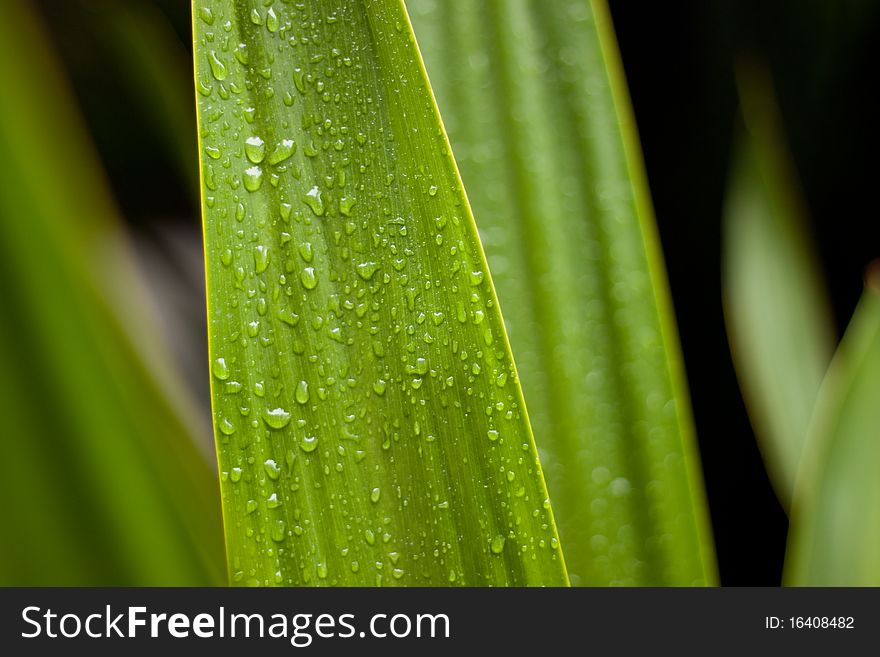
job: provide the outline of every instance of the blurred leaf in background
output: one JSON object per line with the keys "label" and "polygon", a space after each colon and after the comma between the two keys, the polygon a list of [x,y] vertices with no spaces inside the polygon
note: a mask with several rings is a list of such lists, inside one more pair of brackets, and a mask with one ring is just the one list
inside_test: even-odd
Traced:
{"label": "blurred leaf in background", "polygon": [[141,285],[98,164],[46,36],[29,3],[16,0],[0,4],[0,144],[0,277],[4,281],[0,322],[0,388],[4,401],[4,472],[0,480],[0,496],[4,501],[4,537],[0,544],[0,583],[35,585],[196,585],[222,582],[223,560],[216,481],[208,455],[195,446],[192,409],[152,325],[150,302]]}
{"label": "blurred leaf in background", "polygon": [[738,134],[724,213],[724,267],[723,272],[725,317],[735,366],[752,423],[777,494],[786,509],[790,501],[818,391],[835,346],[834,319],[811,234],[811,226],[783,138],[783,129],[768,70],[755,60],[743,59],[738,69],[741,116],[745,127]]}
{"label": "blurred leaf in background", "polygon": [[880,586],[880,453],[880,280],[880,268],[875,264],[869,272],[866,289],[821,387],[795,491],[785,569],[785,584],[797,586]]}
{"label": "blurred leaf in background", "polygon": [[695,585],[715,582],[714,555],[687,392],[670,299],[633,117],[608,11],[603,1],[460,1],[407,0],[415,29],[469,194],[498,289],[547,478],[572,583],[587,585]]}

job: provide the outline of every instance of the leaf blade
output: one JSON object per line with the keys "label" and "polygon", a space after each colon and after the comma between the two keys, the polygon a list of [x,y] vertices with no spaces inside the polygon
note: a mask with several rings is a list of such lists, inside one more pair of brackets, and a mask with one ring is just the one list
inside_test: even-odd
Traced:
{"label": "leaf blade", "polygon": [[875,275],[870,280],[836,353],[820,390],[796,485],[783,579],[788,586],[877,586],[880,582],[880,481],[876,475],[880,464],[880,444],[877,439],[880,416],[876,402],[876,392],[880,387],[880,294]]}
{"label": "leaf blade", "polygon": [[522,378],[573,584],[689,584],[714,581],[714,558],[683,371],[656,230],[634,124],[612,28],[604,3],[473,2],[443,3],[409,0],[417,33],[476,214],[505,310],[505,318]]}
{"label": "leaf blade", "polygon": [[[214,410],[232,582],[259,584],[555,584],[567,583],[541,472],[494,292],[474,225],[402,4],[396,1],[334,2],[327,0],[296,8],[286,4],[266,9],[256,2],[194,2],[196,65],[200,128]],[[234,33],[237,57],[211,44],[226,20]]]}
{"label": "leaf blade", "polygon": [[752,422],[778,497],[788,508],[819,389],[830,362],[836,339],[831,325],[832,313],[820,271],[818,255],[811,240],[807,216],[781,136],[781,122],[768,73],[753,63],[743,63],[738,71],[742,115],[747,129],[741,136],[730,179],[724,215],[724,288],[725,316],[734,362]]}

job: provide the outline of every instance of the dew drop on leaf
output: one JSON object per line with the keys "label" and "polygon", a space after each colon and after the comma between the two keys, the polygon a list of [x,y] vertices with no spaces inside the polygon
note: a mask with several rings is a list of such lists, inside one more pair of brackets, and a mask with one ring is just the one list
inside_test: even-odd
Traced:
{"label": "dew drop on leaf", "polygon": [[227,380],[230,375],[228,367],[224,358],[216,358],[212,364],[212,372],[215,377],[220,380]]}
{"label": "dew drop on leaf", "polygon": [[276,408],[274,409],[266,409],[263,413],[263,419],[267,426],[277,430],[282,429],[288,425],[291,418],[291,414],[282,408]]}
{"label": "dew drop on leaf", "polygon": [[317,285],[317,279],[316,274],[314,268],[310,267],[306,267],[301,273],[300,277],[302,285],[307,289],[310,290],[314,289]]}
{"label": "dew drop on leaf", "polygon": [[259,164],[265,158],[266,148],[263,139],[257,136],[253,136],[246,139],[244,149],[247,157],[253,164]]}
{"label": "dew drop on leaf", "polygon": [[271,533],[271,537],[273,541],[278,542],[282,542],[286,537],[286,521],[279,519],[272,526]]}
{"label": "dew drop on leaf", "polygon": [[310,398],[309,388],[308,384],[305,380],[301,380],[298,384],[295,391],[295,398],[298,403],[303,405],[307,404]]}
{"label": "dew drop on leaf", "polygon": [[347,217],[351,216],[352,209],[356,203],[356,198],[345,196],[339,199],[339,210],[342,215]]}
{"label": "dew drop on leaf", "polygon": [[381,267],[378,263],[370,261],[357,265],[357,271],[360,277],[365,280],[370,280]]}
{"label": "dew drop on leaf", "polygon": [[313,186],[310,190],[303,195],[302,200],[313,212],[317,216],[323,216],[325,212],[325,207],[321,192],[318,186]]}
{"label": "dew drop on leaf", "polygon": [[263,173],[261,167],[254,166],[244,170],[243,179],[244,185],[247,190],[251,192],[256,192],[261,188],[263,181]]}
{"label": "dew drop on leaf", "polygon": [[290,139],[284,139],[277,144],[268,158],[268,163],[272,165],[276,165],[290,158],[296,151],[296,146],[294,141]]}
{"label": "dew drop on leaf", "polygon": [[270,7],[267,12],[266,17],[266,27],[269,32],[274,33],[278,31],[279,27],[279,20],[273,8]]}
{"label": "dew drop on leaf", "polygon": [[255,269],[256,273],[262,273],[267,269],[269,261],[269,247],[262,245],[257,245],[254,253]]}
{"label": "dew drop on leaf", "polygon": [[264,469],[270,479],[275,480],[279,478],[281,471],[280,466],[272,459],[267,459],[264,463]]}
{"label": "dew drop on leaf", "polygon": [[215,51],[210,51],[208,55],[209,64],[214,78],[219,81],[225,80],[228,74],[228,70],[226,66],[223,62],[217,55]]}

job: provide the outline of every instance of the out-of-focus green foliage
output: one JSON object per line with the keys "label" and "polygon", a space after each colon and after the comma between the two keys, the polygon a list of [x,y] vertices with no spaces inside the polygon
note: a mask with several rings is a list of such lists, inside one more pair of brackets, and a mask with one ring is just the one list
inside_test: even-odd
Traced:
{"label": "out-of-focus green foliage", "polygon": [[740,107],[745,129],[740,133],[728,187],[724,221],[724,270],[725,316],[734,360],[749,413],[777,494],[786,507],[789,503],[820,384],[828,367],[835,344],[831,309],[810,234],[810,226],[783,140],[781,120],[775,103],[768,72],[753,62],[739,67]]}
{"label": "out-of-focus green foliage", "polygon": [[140,115],[160,141],[183,181],[191,188],[195,197],[198,193],[198,167],[195,110],[191,94],[192,80],[189,74],[190,56],[165,16],[151,3],[141,0],[105,0],[95,3],[86,1],[91,10],[97,12],[96,29],[106,45],[108,54],[120,80],[136,106],[142,108]]}
{"label": "out-of-focus green foliage", "polygon": [[223,560],[216,482],[204,454],[196,451],[187,419],[189,413],[149,323],[132,258],[118,232],[115,213],[97,162],[43,32],[28,2],[11,0],[0,3],[0,165],[0,278],[3,282],[0,315],[0,394],[3,398],[2,465],[3,538],[0,542],[0,583],[36,585],[194,585],[222,582]]}
{"label": "out-of-focus green foliage", "polygon": [[714,582],[714,558],[688,399],[672,310],[632,113],[608,11],[605,2],[520,0],[407,0],[416,31],[474,210],[498,289],[549,486],[572,582],[588,585],[691,585]]}
{"label": "out-of-focus green foliage", "polygon": [[242,0],[198,0],[194,5],[196,81],[202,166],[214,420],[220,464],[231,582],[258,585],[564,585],[568,583],[549,502],[495,294],[474,223],[401,0],[324,0],[266,5]]}
{"label": "out-of-focus green foliage", "polygon": [[798,586],[880,586],[880,422],[880,277],[875,269],[869,276],[867,288],[822,384],[795,489],[785,570],[785,583]]}

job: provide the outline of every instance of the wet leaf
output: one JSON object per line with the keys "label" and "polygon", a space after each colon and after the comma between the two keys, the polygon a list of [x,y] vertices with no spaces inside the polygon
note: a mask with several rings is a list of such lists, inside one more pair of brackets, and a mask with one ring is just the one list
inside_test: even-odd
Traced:
{"label": "wet leaf", "polygon": [[199,0],[194,5],[195,39],[214,411],[231,578],[236,585],[564,585],[567,581],[551,510],[491,278],[405,12],[400,0],[320,0],[298,4]]}

